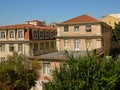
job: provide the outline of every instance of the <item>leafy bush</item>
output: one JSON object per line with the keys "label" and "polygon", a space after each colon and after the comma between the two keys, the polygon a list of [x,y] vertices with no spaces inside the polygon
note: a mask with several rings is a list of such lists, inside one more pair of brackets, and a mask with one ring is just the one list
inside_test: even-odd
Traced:
{"label": "leafy bush", "polygon": [[99,59],[98,60],[97,56],[89,56],[82,57],[75,59],[72,55],[68,55],[69,59],[62,63],[59,68],[55,68],[55,70],[53,72],[53,77],[52,81],[49,81],[49,83],[45,84],[44,87],[45,90],[120,90],[119,86],[118,88],[120,81],[120,60],[118,59],[108,59],[104,57],[105,58]]}
{"label": "leafy bush", "polygon": [[25,56],[21,55],[23,54],[18,55],[18,53],[14,52],[12,56],[8,56],[7,61],[4,63],[0,63],[0,90],[28,90],[33,86],[35,85],[35,81],[37,80],[37,76],[36,69],[38,69],[37,67],[33,68],[35,67],[32,67],[36,62],[28,60]]}

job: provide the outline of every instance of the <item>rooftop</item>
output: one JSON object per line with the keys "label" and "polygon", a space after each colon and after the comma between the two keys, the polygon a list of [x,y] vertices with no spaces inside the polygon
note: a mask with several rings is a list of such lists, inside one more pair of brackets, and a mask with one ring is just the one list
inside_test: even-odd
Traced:
{"label": "rooftop", "polygon": [[[64,60],[66,60],[68,58],[66,52],[64,51],[54,51],[56,52],[52,52],[45,54],[43,54],[36,57],[40,59],[40,61],[59,61],[57,62]],[[87,52],[85,51],[67,51],[68,53],[68,55],[73,55],[75,59],[76,58],[80,58],[78,57],[83,56],[87,54]],[[35,57],[28,57],[32,59],[33,58]]]}
{"label": "rooftop", "polygon": [[116,18],[120,19],[120,13],[116,14],[109,14],[109,16],[112,16]]}
{"label": "rooftop", "polygon": [[61,22],[61,24],[66,23],[81,23],[94,22],[98,22],[100,21],[92,17],[87,15],[88,14],[83,14],[83,15],[75,17],[65,21]]}
{"label": "rooftop", "polygon": [[9,29],[29,29],[27,28],[31,29],[29,28],[34,29],[44,29],[47,30],[45,29],[49,30],[47,29],[52,30],[57,30],[54,28],[52,28],[48,26],[38,26],[30,24],[16,24],[14,25],[10,25],[4,26],[0,26],[0,30]]}

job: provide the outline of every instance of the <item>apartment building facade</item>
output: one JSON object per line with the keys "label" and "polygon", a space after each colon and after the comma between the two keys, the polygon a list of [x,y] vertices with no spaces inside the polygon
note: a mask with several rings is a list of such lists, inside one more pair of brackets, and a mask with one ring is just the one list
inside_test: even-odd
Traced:
{"label": "apartment building facade", "polygon": [[112,34],[111,27],[105,23],[98,20],[92,17],[85,14],[62,22],[59,25],[58,23],[57,34],[57,46],[58,50],[62,51],[64,50],[73,51],[77,51],[86,52],[86,50],[92,51],[93,50],[98,50],[98,54],[100,52],[108,52],[110,50],[111,46],[111,40]]}
{"label": "apartment building facade", "polygon": [[19,54],[21,53],[29,57],[35,56],[45,53],[51,52],[56,50],[56,40],[55,38],[56,34],[56,30],[57,29],[46,26],[45,22],[40,21],[36,20],[32,20],[34,21],[28,21],[24,24],[11,25],[5,26],[0,26],[0,59],[3,63],[7,56],[7,55],[11,55],[14,51],[18,52]]}

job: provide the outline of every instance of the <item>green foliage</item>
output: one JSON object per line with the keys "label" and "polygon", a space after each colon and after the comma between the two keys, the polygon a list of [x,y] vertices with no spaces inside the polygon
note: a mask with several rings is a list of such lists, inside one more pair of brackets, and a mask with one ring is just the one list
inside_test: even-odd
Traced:
{"label": "green foliage", "polygon": [[33,86],[35,85],[35,81],[37,80],[36,69],[33,68],[32,65],[34,62],[32,62],[29,60],[24,56],[22,54],[18,55],[18,53],[14,52],[12,56],[8,56],[6,63],[0,63],[0,90],[28,90]]}
{"label": "green foliage", "polygon": [[117,24],[116,25],[114,31],[116,37],[119,42],[120,42],[120,23],[119,23]]}
{"label": "green foliage", "polygon": [[53,72],[53,80],[48,83],[44,85],[45,90],[119,90],[120,88],[115,86],[119,85],[119,81],[120,77],[119,72],[120,74],[120,60],[116,59],[107,59],[105,58],[99,59],[95,56],[90,56],[90,55],[83,57],[78,58],[80,59],[74,59],[73,56],[68,55],[70,59],[68,60],[67,60],[61,64],[59,70],[57,67]]}

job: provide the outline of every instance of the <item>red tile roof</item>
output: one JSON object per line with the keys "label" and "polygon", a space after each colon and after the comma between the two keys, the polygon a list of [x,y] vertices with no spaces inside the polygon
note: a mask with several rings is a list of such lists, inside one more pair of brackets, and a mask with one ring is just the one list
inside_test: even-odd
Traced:
{"label": "red tile roof", "polygon": [[61,24],[66,23],[81,23],[94,22],[98,22],[100,21],[92,17],[85,14],[84,15],[78,16],[74,18],[61,22]]}
{"label": "red tile roof", "polygon": [[57,30],[54,28],[52,28],[48,26],[37,26],[29,24],[15,24],[17,25],[12,25],[4,26],[0,26],[0,30],[11,29],[23,29],[28,28],[35,29],[39,29],[52,30]]}

